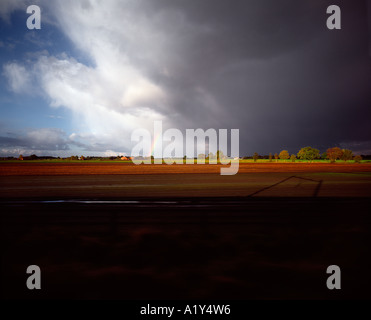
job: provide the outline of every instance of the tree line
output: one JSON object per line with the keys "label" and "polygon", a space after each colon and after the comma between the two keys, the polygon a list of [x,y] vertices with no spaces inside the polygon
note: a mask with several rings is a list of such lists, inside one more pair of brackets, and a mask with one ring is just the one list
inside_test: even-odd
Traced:
{"label": "tree line", "polygon": [[[345,161],[352,160],[357,163],[360,163],[363,158],[361,155],[353,155],[353,151],[346,149],[342,149],[338,147],[329,148],[322,155],[318,149],[307,146],[308,147],[301,148],[297,154],[289,154],[288,150],[283,150],[279,153],[273,154],[269,152],[269,156],[262,156],[255,152],[252,157],[245,157],[242,159],[253,159],[255,163],[259,159],[269,159],[270,162],[281,160],[294,162],[298,159],[310,162],[312,162],[317,159],[321,159],[323,160],[327,159],[332,163],[336,162],[336,160],[341,160]],[[111,160],[123,160],[123,156],[100,157],[98,156],[72,156],[64,158],[48,156],[36,156],[35,154],[28,156],[24,156],[21,154],[18,158],[12,157],[1,157],[0,160],[99,160],[104,161]],[[218,150],[215,155],[211,152],[207,155],[203,154],[199,154],[197,158],[206,160],[217,159],[218,163],[222,159],[226,158],[222,151]],[[371,159],[371,156],[365,156],[365,159]],[[184,156],[184,160],[186,160],[187,156]],[[151,156],[152,160],[153,156]]]}
{"label": "tree line", "polygon": [[[275,152],[274,157],[271,152],[268,157],[269,161],[273,163],[273,156],[276,162],[278,162],[278,159],[283,160],[291,160],[291,162],[295,162],[298,159],[310,162],[312,162],[317,159],[328,159],[331,163],[335,163],[337,159],[338,160],[348,161],[349,160],[353,160],[357,163],[360,163],[363,157],[359,155],[354,156],[353,151],[346,149],[340,149],[339,147],[335,147],[327,149],[324,153],[320,154],[320,152],[318,149],[308,146],[300,149],[297,154],[291,154],[291,156],[287,150],[282,150],[279,154]],[[260,158],[259,154],[255,152],[253,156],[254,162],[255,162]]]}

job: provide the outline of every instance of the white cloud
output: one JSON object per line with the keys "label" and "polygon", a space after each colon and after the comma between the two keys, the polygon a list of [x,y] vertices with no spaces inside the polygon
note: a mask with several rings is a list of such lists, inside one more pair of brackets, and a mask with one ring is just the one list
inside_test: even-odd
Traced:
{"label": "white cloud", "polygon": [[53,128],[43,128],[39,129],[30,130],[26,135],[25,140],[32,144],[35,148],[54,149],[68,149],[68,144],[66,140],[65,134],[62,130]]}
{"label": "white cloud", "polygon": [[163,118],[160,114],[150,107],[152,100],[157,101],[165,98],[161,90],[144,78],[132,76],[133,81],[128,81],[115,74],[108,76],[99,69],[88,67],[72,59],[63,60],[52,57],[42,56],[35,65],[33,73],[38,74],[41,86],[49,98],[51,107],[65,107],[73,111],[75,126],[79,133],[86,133],[95,136],[95,140],[106,143],[108,147],[114,145],[129,148],[131,144],[128,138],[132,130],[139,126],[150,126],[153,119]]}
{"label": "white cloud", "polygon": [[13,92],[18,93],[31,93],[31,83],[30,78],[31,78],[30,74],[26,69],[25,67],[16,63],[7,63],[9,64],[5,64],[3,68],[4,74],[8,81],[10,87]]}
{"label": "white cloud", "polygon": [[[23,65],[19,63],[10,63],[4,66],[4,71],[12,90],[16,93],[28,93],[32,90],[31,83],[36,82],[49,101],[51,108],[63,107],[72,111],[75,128],[81,139],[89,135],[92,144],[106,144],[108,148],[131,148],[130,135],[134,129],[139,127],[152,128],[153,120],[168,120],[164,113],[168,104],[166,92],[149,77],[141,67],[134,63],[134,59],[148,55],[148,48],[159,51],[158,44],[145,23],[136,23],[126,9],[134,7],[131,1],[108,1],[103,4],[98,1],[53,1],[52,5],[46,2],[42,4],[55,16],[55,21],[68,38],[94,62],[94,66],[87,66],[64,54],[57,57],[42,53],[33,65]],[[6,2],[7,11],[14,7],[10,2]],[[35,77],[36,81],[29,81]]]}

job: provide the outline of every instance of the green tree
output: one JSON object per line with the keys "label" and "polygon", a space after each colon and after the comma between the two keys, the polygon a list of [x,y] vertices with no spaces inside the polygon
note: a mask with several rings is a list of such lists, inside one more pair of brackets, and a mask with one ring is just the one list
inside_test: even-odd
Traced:
{"label": "green tree", "polygon": [[311,162],[315,159],[319,157],[320,154],[318,149],[313,148],[309,146],[308,146],[301,149],[300,150],[297,155],[298,158],[302,160],[307,160],[305,161]]}
{"label": "green tree", "polygon": [[321,154],[321,159],[325,160],[326,158],[327,160],[327,153],[325,152]]}
{"label": "green tree", "polygon": [[289,152],[286,150],[282,150],[279,155],[279,158],[282,160],[286,160],[290,158]]}
{"label": "green tree", "polygon": [[352,151],[347,149],[343,149],[342,151],[343,153],[341,157],[342,160],[346,162],[346,161],[354,159],[353,158],[353,153]]}
{"label": "green tree", "polygon": [[343,154],[343,151],[338,147],[333,147],[335,148],[331,148],[327,149],[326,154],[327,152],[327,157],[331,162],[335,162],[336,160],[341,158]]}
{"label": "green tree", "polygon": [[258,162],[257,161],[259,157],[259,155],[256,151],[253,156],[254,162]]}
{"label": "green tree", "polygon": [[354,157],[354,162],[360,164],[362,160],[362,156],[358,155]]}
{"label": "green tree", "polygon": [[291,160],[291,162],[295,162],[296,160],[296,155],[294,154],[292,154],[290,158]]}

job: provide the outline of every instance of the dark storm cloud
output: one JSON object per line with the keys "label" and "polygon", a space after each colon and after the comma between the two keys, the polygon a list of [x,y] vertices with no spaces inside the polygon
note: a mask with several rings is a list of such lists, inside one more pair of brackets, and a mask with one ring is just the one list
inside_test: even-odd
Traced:
{"label": "dark storm cloud", "polygon": [[23,146],[25,145],[23,141],[20,139],[8,137],[4,137],[0,136],[0,146],[3,147],[19,146]]}
{"label": "dark storm cloud", "polygon": [[[357,141],[367,143],[371,138],[371,128],[369,124],[371,100],[371,78],[370,57],[368,53],[368,21],[366,1],[223,1],[208,0],[200,1],[163,1],[146,2],[146,13],[155,15],[165,11],[164,17],[178,17],[181,28],[173,27],[174,19],[167,19],[156,26],[165,29],[172,39],[173,46],[170,53],[163,52],[165,57],[176,55],[178,59],[168,59],[170,77],[165,77],[149,67],[146,71],[171,93],[174,116],[186,127],[240,128],[241,153],[252,154],[255,150],[260,153],[277,152],[284,148],[295,153],[300,146],[313,145],[323,150],[330,146]],[[332,4],[340,5],[342,13],[342,29],[330,31],[326,27],[326,8]]]}
{"label": "dark storm cloud", "polygon": [[4,154],[7,149],[13,150],[15,148],[22,148],[28,150],[54,151],[65,150],[69,150],[71,145],[77,145],[82,146],[79,143],[71,140],[67,137],[65,132],[59,129],[55,128],[45,128],[39,129],[29,130],[23,134],[17,134],[7,133],[7,136],[0,136],[0,147],[3,151]]}

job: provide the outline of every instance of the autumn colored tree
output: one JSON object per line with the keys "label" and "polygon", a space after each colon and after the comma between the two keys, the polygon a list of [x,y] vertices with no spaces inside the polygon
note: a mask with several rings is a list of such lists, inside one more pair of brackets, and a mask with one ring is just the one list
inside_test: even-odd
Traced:
{"label": "autumn colored tree", "polygon": [[254,162],[257,162],[258,157],[259,159],[259,155],[256,151],[253,156]]}
{"label": "autumn colored tree", "polygon": [[342,149],[343,153],[341,157],[342,160],[346,162],[346,161],[354,159],[353,158],[353,153],[352,151],[347,149],[343,149],[343,151]]}
{"label": "autumn colored tree", "polygon": [[359,162],[360,164],[362,160],[362,156],[358,155],[354,157],[354,162],[359,164]]}
{"label": "autumn colored tree", "polygon": [[309,146],[303,148],[298,152],[297,156],[299,159],[306,160],[311,163],[314,159],[319,158],[320,153],[318,149],[313,148]]}
{"label": "autumn colored tree", "polygon": [[331,162],[335,162],[336,160],[341,158],[343,154],[343,151],[338,147],[333,147],[335,148],[331,148],[327,149],[326,154],[327,152],[327,157]]}
{"label": "autumn colored tree", "polygon": [[274,155],[276,162],[278,162],[279,155],[276,153]]}
{"label": "autumn colored tree", "polygon": [[273,159],[272,153],[269,153],[269,162],[272,162],[272,157]]}
{"label": "autumn colored tree", "polygon": [[286,160],[290,158],[289,152],[286,150],[282,150],[279,155],[279,158],[282,160]]}
{"label": "autumn colored tree", "polygon": [[296,155],[294,154],[292,154],[290,158],[291,160],[291,162],[295,162],[296,160]]}

